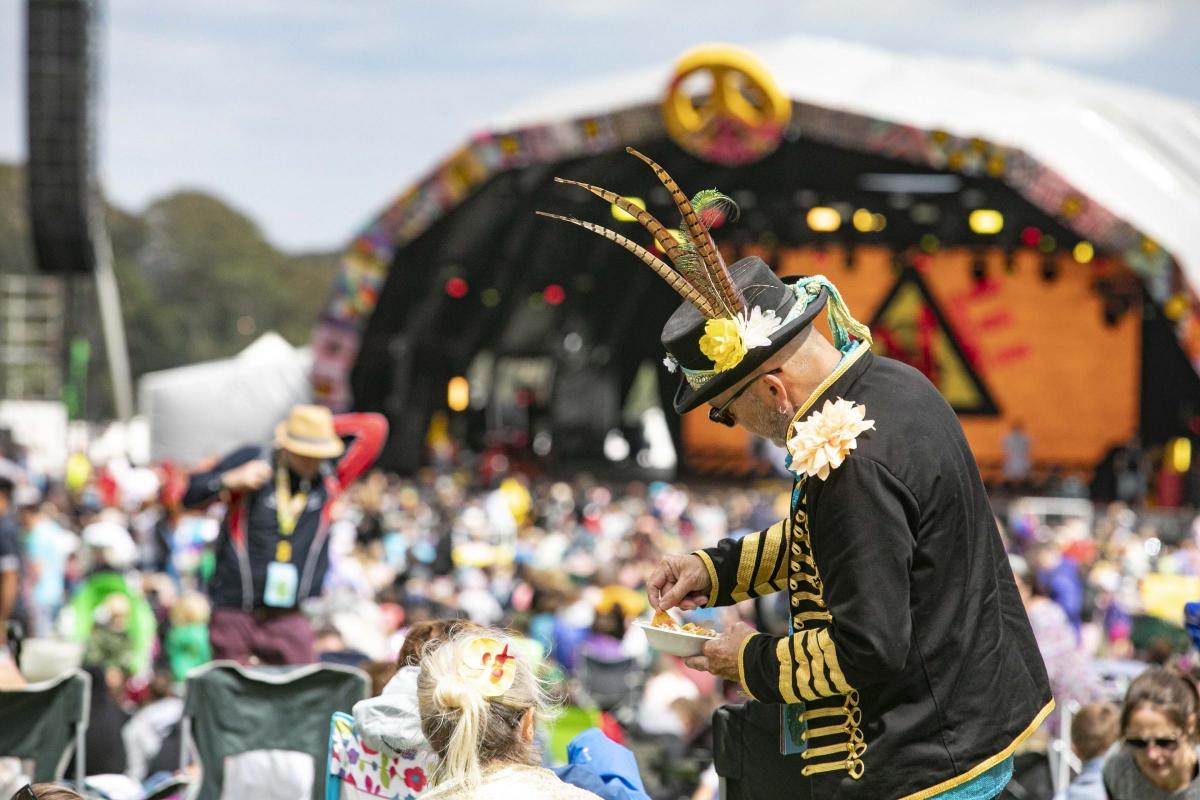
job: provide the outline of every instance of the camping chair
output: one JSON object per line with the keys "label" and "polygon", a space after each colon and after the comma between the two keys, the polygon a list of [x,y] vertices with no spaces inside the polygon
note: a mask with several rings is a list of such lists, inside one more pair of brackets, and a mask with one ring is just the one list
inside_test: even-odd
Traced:
{"label": "camping chair", "polygon": [[1074,776],[1082,770],[1082,763],[1072,750],[1070,730],[1072,721],[1080,706],[1076,701],[1068,701],[1061,704],[1059,711],[1059,729],[1054,740],[1049,744],[1048,755],[1055,796],[1064,791]]}
{"label": "camping chair", "polygon": [[28,685],[22,688],[0,690],[0,756],[32,760],[32,783],[61,781],[71,755],[75,753],[75,784],[83,787],[86,770],[85,735],[90,712],[91,676],[84,671],[72,671],[48,681]]}
{"label": "camping chair", "polygon": [[355,729],[353,716],[342,712],[332,714],[329,731],[329,756],[325,800],[407,800],[422,797],[430,784],[422,754],[418,751],[402,751],[394,755],[373,750],[364,744]]}
{"label": "camping chair", "polygon": [[308,794],[314,800],[321,800],[325,791],[329,720],[336,711],[350,712],[354,704],[369,695],[370,678],[359,669],[335,665],[316,664],[291,667],[244,667],[232,661],[219,661],[194,669],[186,679],[182,726],[181,769],[185,769],[193,748],[199,760],[202,776],[193,800],[223,800],[227,798],[294,799]]}
{"label": "camping chair", "polygon": [[631,709],[636,705],[644,678],[643,672],[633,658],[624,658],[614,661],[597,658],[585,652],[579,655],[578,671],[582,690],[593,703],[601,710],[613,712],[619,709]]}

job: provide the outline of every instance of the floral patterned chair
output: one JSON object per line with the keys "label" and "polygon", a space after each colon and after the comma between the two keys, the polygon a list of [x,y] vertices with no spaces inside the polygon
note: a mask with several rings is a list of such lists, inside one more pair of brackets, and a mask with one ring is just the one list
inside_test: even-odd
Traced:
{"label": "floral patterned chair", "polygon": [[338,712],[332,715],[330,730],[328,774],[326,800],[416,800],[426,792],[429,782],[425,767],[425,760],[418,751],[400,751],[394,755],[374,750],[364,744],[354,728],[354,718],[348,714]]}

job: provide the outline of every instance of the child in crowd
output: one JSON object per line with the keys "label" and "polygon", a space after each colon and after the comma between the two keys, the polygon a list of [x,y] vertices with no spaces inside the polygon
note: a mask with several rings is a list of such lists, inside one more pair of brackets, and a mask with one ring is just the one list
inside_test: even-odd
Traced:
{"label": "child in crowd", "polygon": [[1063,800],[1108,800],[1103,785],[1102,773],[1106,755],[1120,735],[1120,712],[1113,704],[1102,702],[1082,706],[1071,722],[1072,749],[1082,763],[1081,773],[1059,797]]}

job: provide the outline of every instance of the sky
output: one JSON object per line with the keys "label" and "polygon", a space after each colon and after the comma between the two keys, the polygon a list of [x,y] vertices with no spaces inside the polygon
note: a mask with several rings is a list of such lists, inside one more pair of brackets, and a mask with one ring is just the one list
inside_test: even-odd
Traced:
{"label": "sky", "polygon": [[[749,45],[795,34],[832,37],[892,50],[986,59],[999,62],[1038,61],[1200,102],[1200,3],[1196,0],[757,0],[655,0],[529,0],[501,3],[490,0],[103,0],[100,168],[105,191],[116,204],[132,212],[177,189],[198,189],[213,193],[258,221],[270,242],[287,251],[339,248],[398,192],[492,119],[533,95],[628,69],[667,65],[690,46],[715,41]],[[24,161],[24,0],[0,0],[0,161]]]}

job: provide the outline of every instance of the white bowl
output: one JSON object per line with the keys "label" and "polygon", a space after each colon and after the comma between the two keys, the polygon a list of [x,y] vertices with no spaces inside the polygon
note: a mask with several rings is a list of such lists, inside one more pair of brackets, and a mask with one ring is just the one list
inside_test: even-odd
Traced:
{"label": "white bowl", "polygon": [[716,638],[682,631],[676,631],[655,627],[647,622],[639,621],[635,623],[641,626],[646,634],[649,645],[656,650],[672,655],[683,657],[702,655],[705,643]]}

